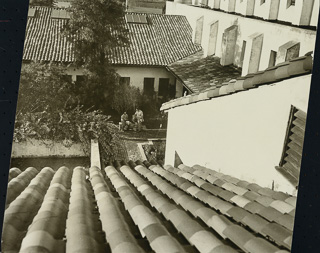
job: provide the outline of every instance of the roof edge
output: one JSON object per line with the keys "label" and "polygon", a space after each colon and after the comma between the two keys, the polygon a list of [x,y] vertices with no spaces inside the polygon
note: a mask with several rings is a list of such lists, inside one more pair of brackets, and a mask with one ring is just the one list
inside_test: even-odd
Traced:
{"label": "roof edge", "polygon": [[225,83],[220,87],[215,87],[209,88],[201,92],[190,95],[183,97],[178,98],[165,103],[161,105],[160,111],[165,111],[176,107],[214,98],[232,94],[237,92],[244,91],[255,88],[259,86],[276,83],[280,82],[280,81],[303,75],[311,74],[313,65],[313,59],[310,52],[305,55],[294,59],[289,61],[278,64],[276,66],[268,68],[266,70],[246,75],[246,76],[231,80]]}

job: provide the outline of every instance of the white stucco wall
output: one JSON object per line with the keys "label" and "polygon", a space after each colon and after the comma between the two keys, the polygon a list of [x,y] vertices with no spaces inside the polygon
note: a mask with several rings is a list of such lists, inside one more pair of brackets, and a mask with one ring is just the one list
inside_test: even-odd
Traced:
{"label": "white stucco wall", "polygon": [[[244,1],[236,0],[209,0],[207,5],[211,8],[215,8],[223,11],[230,12],[234,12],[238,14],[245,15],[253,16],[262,18],[266,20],[277,20],[291,23],[295,25],[304,25],[300,24],[300,20],[301,16],[306,15],[311,17],[310,21],[307,25],[313,26],[317,26],[317,22],[319,10],[319,0],[295,0],[295,5],[291,6],[287,8],[287,0],[265,0],[265,3],[261,4],[261,0],[242,0]],[[310,5],[310,1],[314,1],[313,13],[308,12],[307,14],[302,12],[303,8],[303,5]],[[175,3],[191,4],[191,2],[187,0],[174,0]],[[197,6],[199,1],[197,0],[192,1],[192,5]],[[234,8],[227,8],[230,6],[234,6]]]}
{"label": "white stucco wall", "polygon": [[318,21],[320,6],[320,0],[315,0],[312,14],[311,20],[310,24],[311,22],[311,25],[316,26],[318,25]]}
{"label": "white stucco wall", "polygon": [[173,165],[175,151],[177,151],[184,164],[191,166],[198,164],[247,181],[256,183],[265,187],[271,187],[274,180],[276,189],[294,194],[295,189],[275,168],[280,162],[291,104],[306,112],[308,103],[311,74],[293,79],[286,80],[273,85],[267,85],[257,88],[188,105],[174,108],[169,110],[167,139],[165,163]]}
{"label": "white stucco wall", "polygon": [[72,77],[72,81],[76,81],[76,76],[83,75],[83,70],[84,72],[83,68],[78,68],[71,64],[72,65],[69,65],[66,69],[66,73],[67,75],[71,75]]}
{"label": "white stucco wall", "polygon": [[[137,87],[141,90],[143,89],[144,78],[155,78],[155,84],[154,82],[155,91],[157,92],[159,88],[159,78],[170,78],[170,84],[175,84],[175,77],[163,67],[147,67],[143,66],[139,67],[129,66],[113,66],[118,74],[123,77],[130,77],[130,85]],[[76,76],[83,75],[83,68],[77,68],[73,65],[69,65],[66,69],[67,74],[72,76],[72,80],[76,82]],[[176,88],[176,97],[181,97],[182,93],[182,84],[177,81]]]}
{"label": "white stucco wall", "polygon": [[[302,5],[304,0],[295,0],[295,5],[287,8],[287,1],[280,1],[279,11],[278,18],[280,20],[286,21],[296,25],[299,25],[299,23],[301,15]],[[310,1],[312,0],[308,0]]]}
{"label": "white stucco wall", "polygon": [[[156,92],[158,91],[159,87],[159,78],[169,78],[170,80],[169,84],[174,84],[175,82],[175,77],[163,67],[140,67],[118,66],[114,68],[116,69],[116,71],[120,76],[125,77],[130,77],[130,85],[137,87],[142,91],[143,90],[144,82],[144,78],[155,78],[154,83],[154,87]],[[176,89],[176,97],[180,97],[181,95],[179,91],[181,90],[181,84],[177,82]]]}
{"label": "white stucco wall", "polygon": [[[204,16],[204,21],[202,42],[201,44],[204,50],[205,55],[207,55],[208,51],[210,28],[211,23],[219,20],[219,26],[218,30],[216,51],[215,55],[221,58],[222,52],[221,47],[223,34],[226,29],[233,25],[238,25],[239,28],[236,45],[235,62],[234,60],[235,65],[240,67],[240,60],[243,40],[248,41],[250,36],[255,33],[263,33],[263,41],[262,52],[260,61],[259,70],[264,70],[268,67],[271,50],[278,52],[280,46],[292,40],[295,41],[300,42],[300,50],[299,55],[301,56],[311,51],[314,51],[316,35],[316,31],[309,30],[290,26],[253,19],[242,17],[238,15],[230,14],[218,11],[180,4],[172,2],[166,2],[166,14],[178,15],[182,15],[186,16],[194,32],[196,28],[196,21],[200,16]],[[243,68],[242,75],[246,75],[249,69]],[[250,51],[246,49],[245,53],[250,55]],[[249,63],[244,63],[245,67]],[[247,60],[251,57],[245,57]]]}

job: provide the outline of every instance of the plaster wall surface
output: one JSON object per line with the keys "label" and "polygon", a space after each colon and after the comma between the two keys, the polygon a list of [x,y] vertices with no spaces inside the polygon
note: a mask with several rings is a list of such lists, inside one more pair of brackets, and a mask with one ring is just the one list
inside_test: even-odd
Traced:
{"label": "plaster wall surface", "polygon": [[68,66],[66,69],[66,73],[67,75],[71,75],[72,77],[72,81],[76,81],[76,76],[80,76],[84,74],[84,72],[83,68],[78,68],[72,65]]}
{"label": "plaster wall surface", "polygon": [[[147,67],[143,66],[139,67],[131,66],[115,66],[114,68],[119,75],[123,77],[130,77],[130,85],[134,86],[138,88],[142,91],[144,84],[144,78],[155,78],[154,85],[155,91],[158,91],[159,87],[159,78],[168,78],[170,79],[169,83],[174,85],[175,81],[175,77],[163,67]],[[72,76],[72,80],[76,82],[76,76],[83,75],[83,69],[72,66],[68,66],[66,69],[67,74]],[[180,97],[182,93],[182,84],[177,82],[176,89],[176,97]]]}
{"label": "plaster wall surface", "polygon": [[14,142],[12,146],[12,152],[11,156],[12,158],[43,157],[83,157],[88,155],[84,151],[81,143],[74,143],[67,147],[62,143],[50,141],[48,140],[42,141],[34,139],[28,139],[27,141],[16,143],[18,142]]}
{"label": "plaster wall surface", "polygon": [[[130,77],[130,85],[139,88],[142,92],[144,85],[144,78],[154,78],[154,90],[157,91],[159,90],[159,78],[168,78],[170,79],[169,83],[174,85],[175,81],[175,77],[163,67],[142,67],[116,66],[115,68],[117,73],[121,76],[124,77]],[[177,86],[176,89],[177,91]]]}
{"label": "plaster wall surface", "polygon": [[254,13],[255,4],[255,0],[245,0],[241,1],[237,1],[236,4],[235,8],[235,12],[246,16],[252,16]]}
{"label": "plaster wall surface", "polygon": [[174,108],[169,110],[165,164],[174,164],[175,151],[178,153],[184,164],[191,166],[198,164],[247,181],[256,183],[262,186],[271,188],[274,180],[274,189],[295,194],[295,188],[274,168],[280,164],[291,104],[306,112],[307,111],[311,75],[305,75],[273,84],[212,99]]}
{"label": "plaster wall surface", "polygon": [[259,17],[263,18],[264,19],[269,19],[270,15],[270,12],[272,7],[271,3],[275,1],[273,0],[264,0],[266,1],[262,4],[261,5],[261,0],[254,0],[254,11],[253,15]]}
{"label": "plaster wall surface", "polygon": [[[207,57],[210,38],[210,27],[213,22],[219,21],[215,54],[216,56],[221,57],[222,55],[222,48],[223,34],[226,29],[234,25],[238,25],[238,34],[236,43],[234,64],[239,67],[241,67],[241,52],[243,41],[249,41],[251,35],[258,32],[263,34],[263,44],[259,67],[259,70],[264,70],[268,68],[271,50],[278,52],[279,47],[289,41],[295,41],[300,42],[300,48],[299,57],[311,51],[314,51],[316,35],[316,31],[289,26],[275,23],[267,22],[262,20],[252,19],[236,15],[208,9],[200,8],[172,2],[166,2],[166,14],[178,15],[182,15],[186,16],[194,32],[196,28],[196,21],[200,16],[204,16],[203,35],[201,44],[204,50],[204,53]],[[243,76],[249,71],[247,69],[243,69]],[[246,50],[246,54],[250,53],[250,51]]]}
{"label": "plaster wall surface", "polygon": [[[319,11],[319,0],[295,0],[295,5],[288,5],[288,0],[265,0],[264,2],[260,0],[209,0],[207,4],[208,7],[231,13],[234,12],[241,15],[253,16],[267,20],[276,20],[290,23],[294,25],[298,25],[317,26],[317,23]],[[175,0],[174,3],[181,3],[190,5],[199,6],[199,0],[192,0],[191,3],[187,0]],[[301,19],[307,19],[309,23],[305,24],[299,23]],[[311,8],[313,11],[309,11]],[[307,11],[305,10],[310,9]]]}
{"label": "plaster wall surface", "polygon": [[318,19],[320,7],[320,0],[315,0],[312,13],[310,24],[314,26],[317,26],[318,24]]}
{"label": "plaster wall surface", "polygon": [[[296,25],[299,25],[300,17],[301,17],[302,5],[304,0],[295,0],[295,5],[287,6],[287,0],[283,1],[280,1],[279,11],[278,18],[280,20],[286,21]],[[312,1],[314,0],[310,0],[308,1]]]}

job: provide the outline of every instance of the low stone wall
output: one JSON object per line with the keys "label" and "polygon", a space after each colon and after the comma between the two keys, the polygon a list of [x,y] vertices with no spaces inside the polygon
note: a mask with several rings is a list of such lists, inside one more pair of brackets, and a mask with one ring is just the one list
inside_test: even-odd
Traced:
{"label": "low stone wall", "polygon": [[61,142],[54,142],[50,140],[43,141],[45,140],[28,139],[27,141],[21,142],[14,142],[12,146],[12,150],[11,157],[14,158],[42,157],[80,157],[89,156],[84,152],[84,148],[81,143],[65,144]]}

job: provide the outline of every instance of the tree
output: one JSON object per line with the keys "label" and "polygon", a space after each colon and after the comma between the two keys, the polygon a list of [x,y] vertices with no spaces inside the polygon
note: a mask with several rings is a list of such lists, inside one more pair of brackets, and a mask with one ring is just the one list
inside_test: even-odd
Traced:
{"label": "tree", "polygon": [[77,102],[73,93],[72,92],[72,82],[66,75],[64,66],[55,64],[48,64],[37,62],[33,63],[25,64],[22,66],[21,73],[18,100],[17,109],[17,113],[27,113],[47,111],[56,111],[67,110],[71,107],[74,107]]}
{"label": "tree", "polygon": [[112,104],[112,108],[118,112],[120,114],[121,114],[125,111],[131,114],[134,113],[135,109],[139,106],[140,106],[142,100],[142,96],[139,89],[133,86],[130,86],[126,84],[118,84],[115,89],[113,102]]}
{"label": "tree", "polygon": [[[100,109],[106,112],[111,109],[114,92],[118,77],[115,71],[110,64],[110,54],[115,47],[124,46],[128,43],[128,33],[124,21],[125,12],[123,3],[117,0],[78,0],[73,2],[69,9],[71,17],[68,23],[65,27],[64,31],[68,39],[73,42],[76,60],[76,64],[86,68],[86,79],[82,84],[84,89],[79,89],[81,99],[84,103],[85,107],[89,107],[93,105],[95,109]],[[87,104],[91,101],[91,105]],[[90,92],[83,92],[86,90]]]}
{"label": "tree", "polygon": [[23,65],[21,73],[14,136],[14,142],[26,141],[30,138],[33,138],[44,141],[49,140],[60,142],[67,146],[74,142],[82,142],[85,153],[89,154],[90,150],[90,143],[91,139],[98,139],[103,153],[102,157],[105,161],[115,159],[116,155],[121,152],[118,134],[118,127],[109,121],[109,117],[96,110],[89,111],[84,111],[82,105],[75,92],[77,85],[65,74],[65,66],[54,64],[47,64],[38,62]]}

